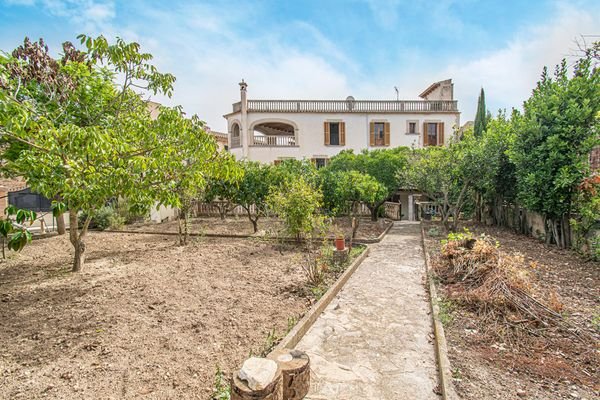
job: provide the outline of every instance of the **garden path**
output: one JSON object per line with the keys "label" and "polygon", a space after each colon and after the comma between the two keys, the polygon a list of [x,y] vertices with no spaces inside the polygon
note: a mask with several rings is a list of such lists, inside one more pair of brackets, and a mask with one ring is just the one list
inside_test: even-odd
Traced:
{"label": "garden path", "polygon": [[340,400],[357,399],[396,400],[409,399],[413,400],[436,399],[437,373],[428,295],[424,286],[425,270],[419,223],[402,222],[395,224],[381,242],[372,246],[370,254],[358,268],[342,290],[320,316],[296,347],[309,353],[311,363],[311,389],[306,400],[336,399]]}

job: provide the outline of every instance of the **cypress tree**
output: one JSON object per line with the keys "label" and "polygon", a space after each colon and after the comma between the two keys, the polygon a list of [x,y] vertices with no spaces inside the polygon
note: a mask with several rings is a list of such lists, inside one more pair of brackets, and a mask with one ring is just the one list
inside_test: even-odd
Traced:
{"label": "cypress tree", "polygon": [[478,100],[478,104],[474,124],[474,132],[476,136],[481,136],[486,129],[487,124],[488,120],[488,113],[486,109],[485,100],[485,95],[484,90],[482,87]]}

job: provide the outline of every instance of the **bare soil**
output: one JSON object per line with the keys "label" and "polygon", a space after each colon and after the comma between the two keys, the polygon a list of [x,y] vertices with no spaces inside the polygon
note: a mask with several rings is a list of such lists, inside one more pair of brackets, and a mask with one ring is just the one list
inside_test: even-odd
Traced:
{"label": "bare soil", "polygon": [[[238,217],[227,217],[224,221],[217,217],[209,217],[195,218],[191,219],[191,224],[190,232],[205,234],[246,235],[255,235],[250,221],[242,215]],[[370,218],[361,218],[357,234],[357,238],[364,239],[375,239],[388,227],[391,221],[383,219],[375,222],[370,220]],[[156,232],[178,232],[178,221],[167,221],[162,223],[139,223],[125,226],[124,229],[130,230]],[[258,222],[259,231],[255,236],[272,235],[276,235],[283,227],[281,221],[275,218],[261,218]],[[352,232],[351,222],[348,218],[335,218],[328,234],[332,235],[341,230],[348,238]]]}
{"label": "bare soil", "polygon": [[297,318],[307,311],[314,299],[306,296],[305,277],[300,267],[301,252],[293,247],[279,247],[257,239],[228,239],[198,238],[186,247],[175,246],[176,238],[172,236],[94,232],[88,238],[87,262],[80,274],[69,273],[72,251],[66,235],[35,241],[19,254],[12,253],[7,261],[0,264],[0,399],[96,399],[100,398],[209,399],[217,364],[229,375],[251,352],[259,353],[270,330],[281,336],[287,331],[289,318]]}
{"label": "bare soil", "polygon": [[[600,395],[600,361],[598,341],[582,342],[569,335],[552,332],[545,336],[505,337],[503,341],[494,332],[495,327],[487,326],[483,317],[457,303],[446,303],[444,308],[450,313],[450,320],[445,326],[450,361],[453,369],[455,389],[463,399],[597,399]],[[478,235],[484,233],[499,240],[501,253],[524,255],[524,268],[536,278],[536,292],[543,302],[557,301],[562,304],[564,317],[594,339],[599,337],[598,322],[600,315],[600,263],[587,261],[570,251],[546,245],[538,240],[513,233],[509,230],[470,224],[469,229]],[[427,250],[433,258],[439,253],[440,241],[443,237],[443,228],[437,223],[424,223]],[[445,288],[442,284],[440,292],[445,294]],[[437,230],[440,235],[433,235]]]}

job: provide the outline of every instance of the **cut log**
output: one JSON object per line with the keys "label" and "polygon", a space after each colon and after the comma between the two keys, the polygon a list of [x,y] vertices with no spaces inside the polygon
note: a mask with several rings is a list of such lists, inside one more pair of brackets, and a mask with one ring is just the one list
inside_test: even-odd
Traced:
{"label": "cut log", "polygon": [[282,372],[283,378],[283,398],[286,400],[301,400],[307,395],[310,387],[310,361],[308,356],[304,351],[285,349],[274,351],[267,357],[276,361]]}
{"label": "cut log", "polygon": [[281,370],[274,360],[253,357],[245,361],[241,369],[233,374],[231,384],[231,400],[283,400],[283,380]]}

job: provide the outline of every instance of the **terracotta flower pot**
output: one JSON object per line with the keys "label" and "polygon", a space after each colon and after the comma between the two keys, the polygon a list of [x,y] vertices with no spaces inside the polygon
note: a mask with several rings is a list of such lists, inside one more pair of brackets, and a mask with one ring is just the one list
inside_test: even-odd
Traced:
{"label": "terracotta flower pot", "polygon": [[335,244],[336,250],[341,251],[343,251],[345,248],[345,241],[344,237],[336,237],[335,240]]}

